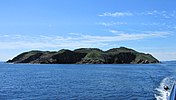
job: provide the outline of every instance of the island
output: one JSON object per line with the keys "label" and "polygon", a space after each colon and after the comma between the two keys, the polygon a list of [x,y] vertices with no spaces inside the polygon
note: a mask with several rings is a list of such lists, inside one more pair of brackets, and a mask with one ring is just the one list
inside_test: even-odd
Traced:
{"label": "island", "polygon": [[11,60],[8,60],[7,63],[22,63],[41,64],[144,64],[155,63],[159,63],[159,61],[150,54],[141,53],[129,48],[123,47],[119,47],[121,48],[113,48],[106,51],[96,48],[81,48],[73,50],[64,49],[60,49],[62,50],[51,52],[53,51],[41,51],[35,50],[27,52],[22,53],[15,57]]}

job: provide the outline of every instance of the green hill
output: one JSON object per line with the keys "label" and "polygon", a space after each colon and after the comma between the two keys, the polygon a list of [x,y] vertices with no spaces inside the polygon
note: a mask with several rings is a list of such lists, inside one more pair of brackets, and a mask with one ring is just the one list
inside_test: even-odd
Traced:
{"label": "green hill", "polygon": [[121,48],[116,48],[110,49],[106,51],[101,50],[97,48],[82,48],[73,50],[73,51],[65,49],[62,49],[57,52],[43,51],[31,51],[20,54],[11,60],[6,61],[9,63],[29,63],[48,64],[89,64],[142,64],[155,63],[159,63],[159,61],[155,58],[152,55],[138,52],[132,49],[131,49],[124,47],[119,47]]}

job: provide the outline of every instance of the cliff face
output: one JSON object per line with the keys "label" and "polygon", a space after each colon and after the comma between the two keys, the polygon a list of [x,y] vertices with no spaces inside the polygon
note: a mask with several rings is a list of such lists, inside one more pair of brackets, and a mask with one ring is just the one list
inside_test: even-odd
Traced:
{"label": "cliff face", "polygon": [[152,55],[148,54],[141,53],[131,49],[123,47],[119,47],[121,48],[115,48],[105,51],[95,48],[82,48],[74,50],[75,51],[67,50],[63,49],[57,52],[41,51],[31,51],[23,53],[10,60],[6,61],[9,63],[29,63],[48,64],[76,64],[74,63],[81,64],[142,64],[155,63],[159,63],[159,61],[155,58]]}

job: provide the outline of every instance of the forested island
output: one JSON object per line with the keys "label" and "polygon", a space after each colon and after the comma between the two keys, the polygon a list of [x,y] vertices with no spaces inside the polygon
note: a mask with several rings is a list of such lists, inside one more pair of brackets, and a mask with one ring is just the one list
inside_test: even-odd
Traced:
{"label": "forested island", "polygon": [[141,53],[129,48],[123,47],[119,47],[121,48],[113,48],[106,51],[96,48],[81,48],[73,50],[63,49],[62,49],[58,51],[39,51],[35,50],[27,52],[22,53],[15,57],[11,60],[8,60],[7,63],[22,63],[41,64],[144,64],[155,63],[159,63],[159,61],[150,54]]}

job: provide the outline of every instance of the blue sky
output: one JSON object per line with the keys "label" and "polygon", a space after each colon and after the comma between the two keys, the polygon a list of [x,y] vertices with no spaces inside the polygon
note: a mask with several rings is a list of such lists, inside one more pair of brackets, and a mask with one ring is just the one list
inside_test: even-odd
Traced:
{"label": "blue sky", "polygon": [[10,59],[24,51],[35,50],[48,50],[57,51],[63,48],[74,50],[73,49],[84,47],[93,47],[100,48],[106,50],[110,48],[114,48],[122,46],[129,47],[141,52],[150,53],[160,60],[176,60],[176,45],[175,47],[176,39],[176,11],[175,7],[176,1],[174,0],[1,0],[0,3],[0,60],[3,61]]}

